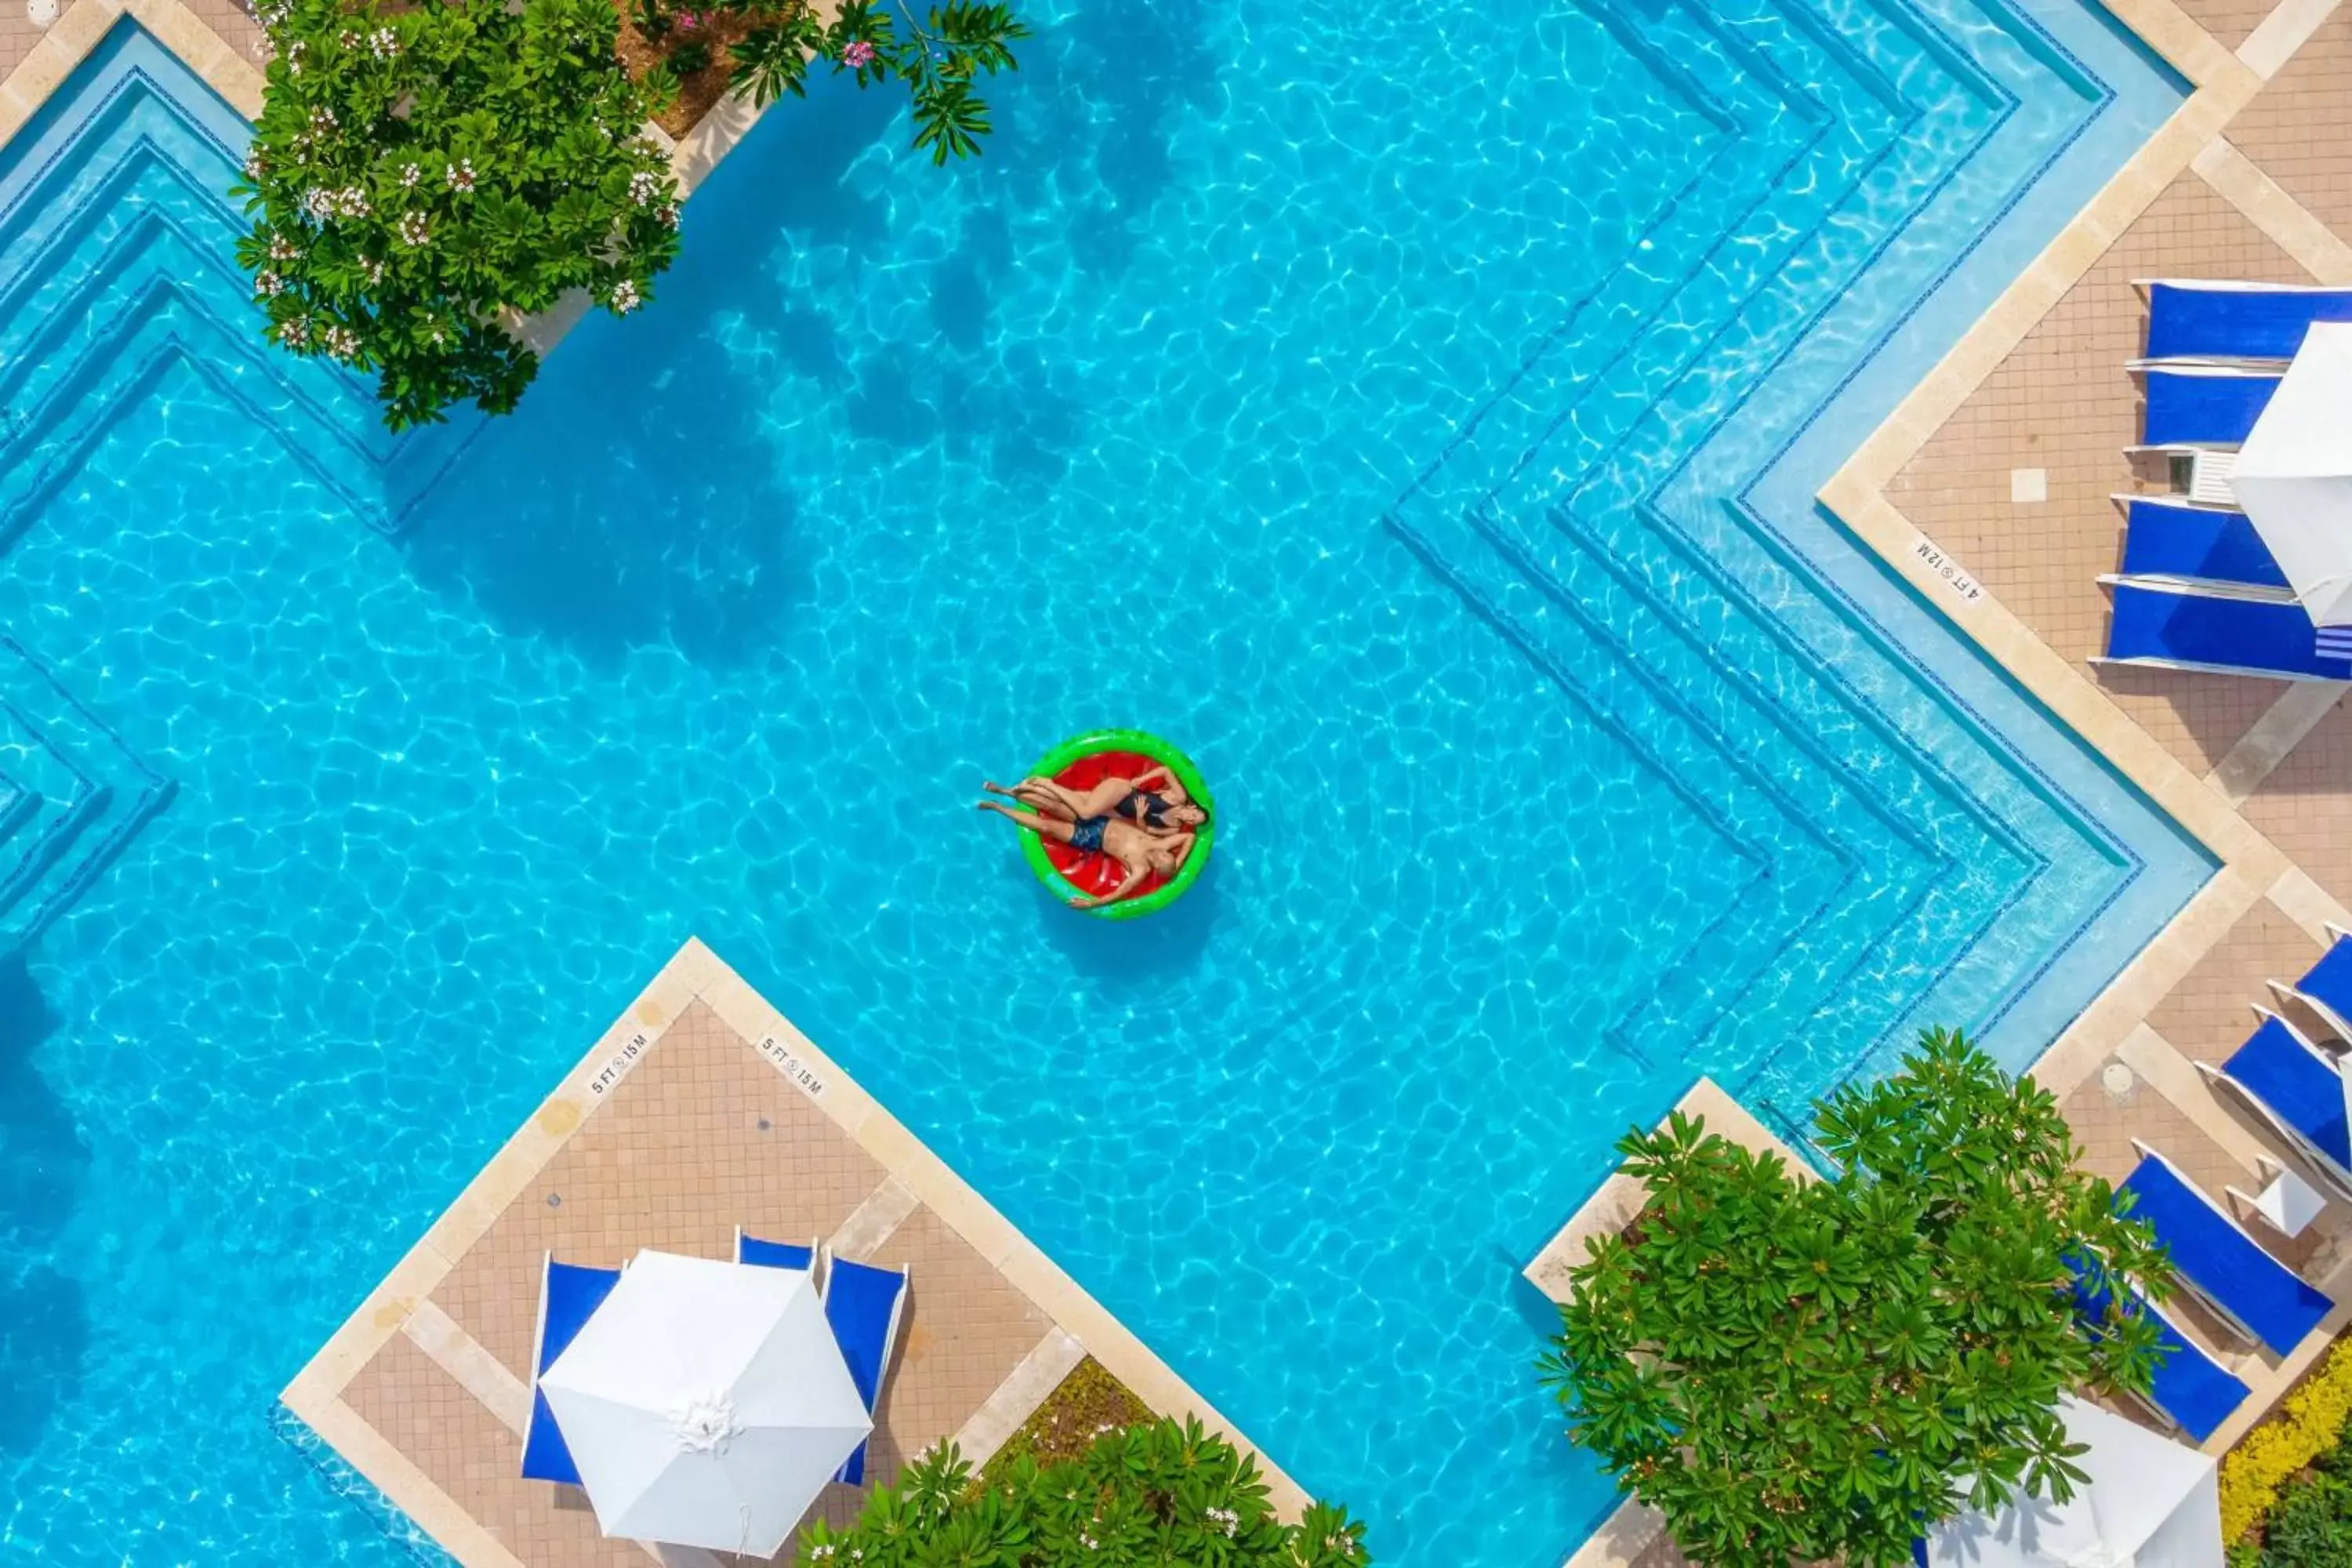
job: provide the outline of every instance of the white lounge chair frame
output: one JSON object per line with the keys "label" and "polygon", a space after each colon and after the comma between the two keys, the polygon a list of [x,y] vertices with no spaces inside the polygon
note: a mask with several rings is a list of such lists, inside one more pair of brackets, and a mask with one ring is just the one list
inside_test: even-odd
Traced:
{"label": "white lounge chair frame", "polygon": [[[2250,1110],[2320,1179],[2336,1199],[2352,1205],[2352,1170],[2347,1170],[2325,1151],[2318,1148],[2255,1094],[2228,1076],[2222,1069],[2199,1059],[2193,1065],[2219,1097],[2224,1092]],[[2277,1018],[2295,1043],[2328,1067],[2341,1079],[2341,1069],[2287,1021],[2270,1009],[2255,1005],[2252,1010],[2263,1020]]]}
{"label": "white lounge chair frame", "polygon": [[[2341,1041],[2352,1046],[2352,1021],[2322,1000],[2304,992],[2294,983],[2273,980],[2267,983],[2273,994],[2283,999],[2293,999],[2307,1008]],[[2330,939],[2330,952],[2334,943],[2352,935],[2343,927],[2329,922],[2323,925]]]}
{"label": "white lounge chair frame", "polygon": [[[810,1245],[811,1259],[808,1271],[822,1300],[825,1291],[828,1255],[822,1242],[813,1237]],[[735,1227],[734,1246],[730,1259],[740,1265],[741,1261],[741,1247],[746,1234],[740,1222]]]}
{"label": "white lounge chair frame", "polygon": [[[2217,1217],[2284,1272],[2301,1278],[2258,1240],[2190,1176],[2152,1146],[2136,1138],[2130,1143],[2142,1157],[2164,1166],[2187,1190],[2193,1194]],[[2182,1290],[2201,1304],[2213,1318],[2251,1346],[2262,1344],[2261,1337],[2222,1301],[2200,1286],[2175,1261],[2171,1270]]]}

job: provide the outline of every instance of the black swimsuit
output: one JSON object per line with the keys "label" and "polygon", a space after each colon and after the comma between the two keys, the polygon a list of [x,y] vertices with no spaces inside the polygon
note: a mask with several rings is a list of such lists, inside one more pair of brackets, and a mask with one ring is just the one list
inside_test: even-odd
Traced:
{"label": "black swimsuit", "polygon": [[[1157,794],[1131,789],[1115,808],[1115,815],[1158,828],[1167,827],[1166,815],[1171,804]],[[1138,802],[1143,803],[1140,812],[1134,809]]]}

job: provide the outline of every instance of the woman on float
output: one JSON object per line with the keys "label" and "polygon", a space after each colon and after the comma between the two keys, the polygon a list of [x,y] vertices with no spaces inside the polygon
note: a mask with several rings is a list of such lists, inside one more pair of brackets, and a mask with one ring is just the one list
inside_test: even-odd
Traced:
{"label": "woman on float", "polygon": [[[1128,896],[1152,873],[1173,878],[1197,842],[1194,831],[1172,827],[1156,830],[1108,814],[1076,816],[1062,798],[1055,797],[1052,807],[1044,811],[1018,810],[996,801],[977,802],[979,809],[998,812],[1023,827],[1082,852],[1104,854],[1122,866],[1126,874],[1118,887],[1099,897],[1079,894],[1066,900],[1071,908],[1085,910],[1115,903]],[[1196,823],[1207,820],[1198,805],[1187,804],[1173,808],[1194,812]],[[1097,792],[1060,792],[1068,798],[1091,799]],[[989,784],[992,792],[1027,798]],[[1097,790],[1127,781],[1105,780]]]}
{"label": "woman on float", "polygon": [[1050,778],[1032,776],[1009,790],[991,782],[983,783],[985,791],[1018,800],[1036,812],[1081,823],[1096,817],[1112,817],[1159,837],[1190,834],[1207,822],[1207,811],[1191,800],[1182,784],[1166,765],[1160,763],[1131,778],[1107,776],[1085,791],[1076,791]]}

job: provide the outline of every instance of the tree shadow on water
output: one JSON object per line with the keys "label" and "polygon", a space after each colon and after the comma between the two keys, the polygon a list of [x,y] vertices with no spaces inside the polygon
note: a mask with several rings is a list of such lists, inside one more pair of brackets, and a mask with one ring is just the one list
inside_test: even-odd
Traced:
{"label": "tree shadow on water", "polygon": [[32,1062],[33,1053],[58,1025],[19,956],[0,964],[0,1457],[29,1451],[77,1386],[89,1335],[82,1286],[49,1262],[89,1163],[89,1151],[72,1118]]}
{"label": "tree shadow on water", "polygon": [[656,283],[654,303],[625,321],[592,311],[550,355],[515,415],[491,421],[418,504],[405,543],[413,571],[431,588],[465,595],[508,630],[555,638],[593,663],[608,666],[634,647],[665,641],[706,668],[733,667],[757,656],[807,590],[808,563],[794,535],[795,500],[761,420],[775,386],[802,374],[838,387],[844,353],[829,325],[785,298],[792,247],[860,244],[884,232],[887,211],[845,176],[892,118],[887,97],[816,82],[808,101],[779,104],[697,193],[687,209],[681,258]]}
{"label": "tree shadow on water", "polygon": [[1067,237],[1079,265],[1092,273],[1122,270],[1137,246],[1140,222],[1174,178],[1170,142],[1181,110],[1211,102],[1221,59],[1202,41],[1209,27],[1205,0],[1093,0],[1030,45],[1024,58],[1019,92],[1017,145],[1010,183],[1030,201],[1052,199],[1068,205]]}

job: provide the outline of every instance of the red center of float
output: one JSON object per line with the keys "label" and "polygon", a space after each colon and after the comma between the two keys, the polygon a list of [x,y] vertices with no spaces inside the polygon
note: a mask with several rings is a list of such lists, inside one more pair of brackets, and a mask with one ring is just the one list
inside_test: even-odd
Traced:
{"label": "red center of float", "polygon": [[[1108,895],[1126,877],[1126,868],[1108,854],[1085,853],[1047,837],[1042,842],[1049,861],[1076,892],[1097,898]],[[1152,758],[1135,752],[1107,751],[1080,757],[1053,776],[1055,783],[1082,793],[1109,777],[1136,778],[1160,766]],[[1171,879],[1155,871],[1148,874],[1122,902],[1141,898],[1165,885]]]}

